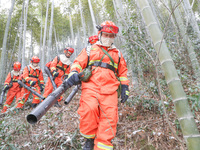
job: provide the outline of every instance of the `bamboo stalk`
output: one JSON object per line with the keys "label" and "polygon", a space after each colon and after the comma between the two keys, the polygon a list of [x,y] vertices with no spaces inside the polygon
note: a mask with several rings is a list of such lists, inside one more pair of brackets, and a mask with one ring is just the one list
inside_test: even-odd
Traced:
{"label": "bamboo stalk", "polygon": [[200,145],[200,135],[194,120],[194,116],[192,114],[188,103],[187,98],[182,86],[181,82],[179,78],[175,67],[169,51],[165,42],[165,40],[163,40],[163,34],[160,29],[154,16],[147,0],[137,0],[138,4],[138,6],[140,9],[145,23],[150,35],[159,59],[161,65],[164,72],[166,81],[168,85],[173,101],[178,119],[180,123],[182,132],[187,146],[189,150],[195,150],[199,149]]}

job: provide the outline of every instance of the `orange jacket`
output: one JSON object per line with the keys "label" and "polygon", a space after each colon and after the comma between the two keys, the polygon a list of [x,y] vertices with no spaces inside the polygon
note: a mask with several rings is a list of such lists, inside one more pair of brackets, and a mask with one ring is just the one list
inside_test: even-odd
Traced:
{"label": "orange jacket", "polygon": [[[37,80],[38,81],[40,81],[40,84],[44,84],[43,74],[41,69],[36,69],[34,70],[31,66],[32,65],[26,66],[23,71],[23,77],[27,83],[29,80],[36,81],[36,84],[38,84]],[[28,66],[30,68],[30,72],[28,68]]]}
{"label": "orange jacket", "polygon": [[[105,53],[102,51],[101,47],[108,52],[113,59],[114,60],[114,64],[113,66],[110,59],[106,54],[101,62],[106,63],[112,65],[115,69],[115,73],[112,70],[105,68],[92,66],[92,69],[95,68],[92,72],[92,75],[88,82],[82,82],[82,88],[88,88],[92,90],[98,91],[102,94],[111,94],[115,92],[117,90],[120,83],[115,75],[115,74],[116,73],[119,78],[121,82],[121,84],[125,84],[128,85],[129,81],[127,77],[127,71],[126,63],[121,53],[122,52],[120,52],[121,56],[119,60],[119,51],[115,48],[109,49],[109,50],[105,47],[100,45],[95,44],[93,45],[92,46],[90,51],[89,62],[88,61],[88,57],[85,47],[79,55],[75,60],[71,68],[71,71],[75,70],[79,72],[81,72],[89,63],[89,65],[95,62],[99,62]],[[118,68],[118,72],[117,74],[117,70]]]}
{"label": "orange jacket", "polygon": [[60,59],[58,63],[58,56],[56,56],[51,63],[50,68],[51,72],[55,71],[58,72],[59,72],[59,73],[58,77],[62,77],[64,75],[68,75],[70,71],[70,65],[63,64]]}
{"label": "orange jacket", "polygon": [[20,70],[19,75],[14,75],[13,72],[15,70],[11,70],[13,71],[9,72],[6,78],[4,85],[7,85],[5,84],[9,85],[11,82],[12,79],[12,89],[20,88],[19,87],[19,86],[18,82],[17,82],[22,72]]}

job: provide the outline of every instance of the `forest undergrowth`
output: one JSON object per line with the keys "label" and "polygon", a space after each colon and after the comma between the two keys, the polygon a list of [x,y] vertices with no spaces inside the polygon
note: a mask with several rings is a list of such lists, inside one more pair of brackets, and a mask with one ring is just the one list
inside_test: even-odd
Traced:
{"label": "forest undergrowth", "polygon": [[[125,105],[119,103],[119,118],[116,137],[112,141],[115,150],[174,150],[187,149],[181,131],[180,125],[176,117],[173,103],[171,101],[165,102],[170,125],[171,124],[172,129],[168,124],[166,118],[163,113],[161,102],[159,100],[158,96],[151,94],[146,94],[145,90],[141,95],[141,89],[130,85],[130,96]],[[0,149],[4,150],[77,150],[81,150],[84,144],[85,140],[80,134],[78,129],[79,125],[79,118],[77,111],[79,105],[80,91],[71,102],[69,105],[65,105],[64,102],[59,103],[63,106],[61,108],[53,107],[44,115],[36,125],[30,125],[26,120],[26,116],[33,110],[29,107],[30,103],[29,101],[24,109],[18,112],[13,112],[11,111],[6,114],[0,114]],[[191,108],[195,116],[195,121],[199,129],[200,127],[199,116],[200,112],[199,110],[200,104],[198,95],[194,92],[190,99]],[[177,137],[173,134],[172,130],[176,133]],[[68,94],[71,91],[67,91]],[[67,94],[63,96],[66,97]]]}

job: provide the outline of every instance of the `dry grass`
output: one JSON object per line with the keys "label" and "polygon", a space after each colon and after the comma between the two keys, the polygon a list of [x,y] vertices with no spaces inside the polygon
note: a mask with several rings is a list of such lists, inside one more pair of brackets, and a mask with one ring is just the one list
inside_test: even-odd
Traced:
{"label": "dry grass", "polygon": [[[11,145],[17,149],[24,150],[31,149],[29,150],[38,149],[52,150],[65,149],[71,149],[80,150],[84,142],[84,138],[79,135],[78,128],[79,121],[77,112],[79,101],[80,94],[78,94],[72,102],[67,106],[61,102],[62,108],[52,107],[41,119],[37,124],[33,125],[28,124],[26,120],[26,116],[30,113],[31,109],[25,110],[18,113],[20,114],[14,114],[10,113],[4,116],[1,116],[1,126],[0,130],[1,136],[0,141],[2,146],[12,149],[10,145]],[[181,140],[184,147],[181,146],[181,144],[175,137],[172,133],[164,117],[160,114],[158,110],[158,106],[155,105],[151,110],[147,107],[145,108],[141,103],[137,103],[137,105],[123,105],[119,104],[119,120],[117,130],[117,136],[113,139],[114,149],[119,150],[136,150],[140,149],[145,150],[155,150],[153,149],[161,150],[175,150],[186,149],[182,136],[181,131],[177,124],[175,124],[176,117],[174,111],[167,112],[169,113],[170,122],[173,128]],[[138,96],[134,93],[132,93],[132,98]]]}

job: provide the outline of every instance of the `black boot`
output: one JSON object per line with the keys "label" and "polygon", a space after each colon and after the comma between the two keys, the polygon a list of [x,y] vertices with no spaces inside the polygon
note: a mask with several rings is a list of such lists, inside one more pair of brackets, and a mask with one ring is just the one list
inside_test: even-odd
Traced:
{"label": "black boot", "polygon": [[93,150],[94,146],[94,139],[87,139],[85,144],[83,148],[83,150]]}

